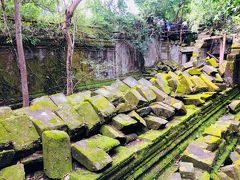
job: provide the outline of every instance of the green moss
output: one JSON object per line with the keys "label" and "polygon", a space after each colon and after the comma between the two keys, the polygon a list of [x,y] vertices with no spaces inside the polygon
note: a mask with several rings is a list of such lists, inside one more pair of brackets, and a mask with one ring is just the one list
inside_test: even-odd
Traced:
{"label": "green moss", "polygon": [[39,98],[37,98],[33,100],[32,101],[30,108],[30,110],[35,111],[33,110],[47,109],[52,110],[56,110],[57,108],[57,107],[51,99],[47,96],[43,96]]}
{"label": "green moss", "polygon": [[2,106],[4,107],[0,107],[0,120],[3,120],[9,117],[13,114],[13,112],[11,108],[6,106]]}
{"label": "green moss", "polygon": [[217,86],[209,80],[208,79],[204,74],[201,74],[200,77],[205,83],[208,87],[208,90],[211,91],[219,91],[219,87]]}
{"label": "green moss", "polygon": [[98,179],[98,178],[101,174],[102,173],[97,173],[91,172],[87,170],[82,168],[79,168],[76,170],[71,173],[70,172],[69,180],[80,180],[78,179],[85,180],[93,180]]}
{"label": "green moss", "polygon": [[206,64],[214,67],[215,68],[219,67],[218,66],[218,62],[213,58],[208,58],[210,57],[206,58]]}
{"label": "green moss", "polygon": [[90,103],[85,101],[86,102],[80,102],[78,106],[75,106],[76,111],[77,111],[80,116],[81,120],[82,118],[81,122],[84,122],[87,126],[90,129],[88,130],[93,130],[97,125],[103,122],[103,121],[98,115],[91,104]]}
{"label": "green moss", "polygon": [[47,131],[43,132],[42,138],[43,148],[43,153],[44,171],[46,175],[50,178],[56,179],[60,179],[72,171],[72,167],[71,148],[70,139],[67,133],[66,133],[62,131],[53,130],[51,131]]}
{"label": "green moss", "polygon": [[107,117],[113,115],[116,111],[116,109],[113,104],[109,102],[106,98],[100,95],[96,95],[98,96],[91,97],[90,100],[89,100],[94,107],[103,117]]}
{"label": "green moss", "polygon": [[13,143],[14,149],[17,151],[25,151],[30,150],[39,146],[40,144],[39,139],[40,141],[40,138],[33,124],[27,116],[18,116],[16,117],[14,116],[12,117],[0,122],[7,131],[8,131],[10,139]]}
{"label": "green moss", "polygon": [[107,152],[119,145],[120,145],[120,142],[118,140],[105,136],[99,134],[94,136],[93,136],[87,139],[86,140],[89,147],[95,148],[99,148]]}
{"label": "green moss", "polygon": [[161,137],[162,133],[162,131],[156,130],[151,130],[147,131],[147,132],[143,134],[138,137],[140,139],[148,140],[154,142]]}
{"label": "green moss", "polygon": [[91,91],[83,91],[85,92],[81,92],[67,96],[68,99],[72,105],[77,105],[82,102],[86,99],[90,98],[91,96]]}
{"label": "green moss", "polygon": [[3,180],[25,180],[25,173],[23,164],[19,163],[20,164],[15,165],[5,168],[0,171],[0,179]]}

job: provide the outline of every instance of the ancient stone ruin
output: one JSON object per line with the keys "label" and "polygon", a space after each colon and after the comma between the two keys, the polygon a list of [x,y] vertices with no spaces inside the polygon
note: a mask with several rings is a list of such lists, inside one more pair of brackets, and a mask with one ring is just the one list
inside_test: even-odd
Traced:
{"label": "ancient stone ruin", "polygon": [[[203,64],[198,64],[194,60],[174,68],[166,64],[159,64],[154,72],[146,78],[136,79],[132,77],[128,77],[122,80],[118,80],[110,85],[91,91],[86,91],[66,96],[61,93],[41,97],[33,100],[30,107],[13,110],[9,107],[0,107],[0,169],[0,179],[20,180],[25,178],[30,179],[85,179],[151,179],[163,177],[170,179],[210,179],[210,177],[240,179],[239,172],[240,165],[239,137],[240,103],[240,88],[234,85],[234,73],[232,69],[240,53],[240,46],[234,45],[234,50],[221,65],[213,58],[206,58]],[[230,155],[230,164],[220,167]],[[158,67],[163,65],[167,67],[165,72],[159,71]],[[175,161],[178,166],[173,166]]]}

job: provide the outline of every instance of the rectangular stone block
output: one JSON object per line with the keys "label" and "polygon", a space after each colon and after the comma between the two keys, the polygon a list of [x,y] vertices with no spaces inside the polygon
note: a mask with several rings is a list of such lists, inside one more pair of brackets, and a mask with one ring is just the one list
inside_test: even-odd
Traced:
{"label": "rectangular stone block", "polygon": [[89,99],[91,96],[91,91],[85,91],[77,93],[67,96],[68,99],[72,105],[77,105],[84,101],[85,99]]}
{"label": "rectangular stone block", "polygon": [[95,148],[89,147],[88,142],[85,140],[83,140],[76,143],[72,144],[72,155],[75,160],[76,160],[90,171],[99,171],[103,169],[105,167],[112,162],[112,160],[110,156],[103,150],[99,148]]}
{"label": "rectangular stone block", "polygon": [[161,102],[155,102],[157,103],[152,103],[150,106],[155,115],[158,116],[167,118],[167,119],[172,117],[175,113],[175,109],[172,107],[168,105]]}
{"label": "rectangular stone block", "polygon": [[139,82],[135,79],[132,77],[130,76],[126,78],[122,81],[131,88],[135,87],[135,86],[139,85]]}
{"label": "rectangular stone block", "polygon": [[47,131],[43,132],[42,138],[43,148],[43,155],[44,171],[46,175],[50,178],[55,179],[61,179],[65,176],[72,171],[72,165],[71,148],[70,139],[67,133],[63,131],[53,130],[51,131]]}
{"label": "rectangular stone block", "polygon": [[58,94],[54,94],[50,96],[49,96],[52,101],[58,106],[61,106],[66,104],[70,104],[70,102],[66,96],[62,93],[56,93]]}
{"label": "rectangular stone block", "polygon": [[120,131],[113,126],[111,125],[103,125],[100,130],[101,134],[104,134],[102,135],[110,137],[112,138],[119,139],[121,141],[123,139],[125,139],[125,135]]}
{"label": "rectangular stone block", "polygon": [[147,124],[147,127],[150,129],[156,130],[160,128],[164,128],[165,126],[165,125],[169,122],[164,119],[159,117],[151,116],[150,115],[148,116],[145,118],[144,118]]}
{"label": "rectangular stone block", "polygon": [[41,136],[44,131],[47,130],[63,130],[67,131],[67,127],[65,122],[61,119],[54,113],[51,111],[47,109],[43,110],[37,110],[28,112],[28,117],[31,119],[35,126],[40,136]]}
{"label": "rectangular stone block", "polygon": [[130,116],[123,114],[118,114],[118,115],[112,118],[112,122],[113,126],[117,128],[119,130],[126,128],[130,126],[132,126],[138,123],[137,122],[137,121],[130,117]]}
{"label": "rectangular stone block", "polygon": [[89,99],[89,100],[94,107],[103,117],[107,117],[111,116],[115,113],[116,113],[117,110],[111,102],[110,102],[104,97],[100,95],[96,95],[98,96],[94,96],[90,98]]}
{"label": "rectangular stone block", "polygon": [[144,105],[148,103],[148,102],[137,90],[133,89],[131,89],[124,97],[124,98],[126,101],[127,102],[134,107],[139,107]]}
{"label": "rectangular stone block", "polygon": [[148,101],[151,102],[155,100],[156,100],[157,96],[156,98],[156,95],[149,87],[141,85],[139,85],[135,87],[138,92]]}
{"label": "rectangular stone block", "polygon": [[25,180],[25,173],[23,164],[20,163],[9,167],[7,167],[5,168],[0,171],[0,179],[3,180]]}
{"label": "rectangular stone block", "polygon": [[35,110],[43,110],[41,109],[55,110],[57,109],[57,105],[47,96],[43,96],[32,100],[30,108],[30,110],[34,111]]}
{"label": "rectangular stone block", "polygon": [[0,122],[7,131],[9,134],[10,140],[13,144],[14,149],[17,151],[23,152],[27,151],[32,150],[39,147],[40,145],[40,137],[37,132],[33,124],[30,119],[26,116],[11,116],[13,117],[7,119]]}

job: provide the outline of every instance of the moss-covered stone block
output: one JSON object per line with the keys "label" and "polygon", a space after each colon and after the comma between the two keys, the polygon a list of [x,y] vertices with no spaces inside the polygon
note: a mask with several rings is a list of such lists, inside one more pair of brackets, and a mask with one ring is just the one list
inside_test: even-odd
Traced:
{"label": "moss-covered stone block", "polygon": [[200,68],[191,68],[187,70],[188,73],[193,76],[196,75],[200,75],[202,73]]}
{"label": "moss-covered stone block", "polygon": [[54,113],[51,111],[47,109],[43,110],[37,110],[28,112],[28,117],[31,119],[35,126],[40,136],[41,136],[44,131],[49,130],[65,130],[66,132],[67,128],[66,123]]}
{"label": "moss-covered stone block", "polygon": [[122,81],[131,88],[135,87],[135,86],[139,85],[139,82],[135,79],[132,77],[130,76],[126,78]]}
{"label": "moss-covered stone block", "polygon": [[169,122],[164,119],[163,118],[149,115],[150,116],[148,116],[144,118],[147,124],[147,127],[150,129],[156,130],[160,128],[164,128],[165,126],[165,125]]}
{"label": "moss-covered stone block", "polygon": [[6,129],[9,134],[10,139],[13,144],[13,146],[16,151],[20,151],[22,152],[34,149],[34,148],[38,148],[40,145],[40,137],[37,132],[33,124],[30,119],[26,116],[12,116],[12,117],[5,120],[1,121],[0,122],[5,129]]}
{"label": "moss-covered stone block", "polygon": [[161,102],[165,100],[168,96],[166,93],[159,89],[155,86],[152,86],[151,88],[154,93],[156,94],[157,100],[157,101]]}
{"label": "moss-covered stone block", "polygon": [[129,116],[125,114],[118,114],[118,115],[112,118],[112,122],[113,126],[117,128],[119,130],[126,128],[128,128],[130,126],[136,125],[137,123],[138,122]]}
{"label": "moss-covered stone block", "polygon": [[218,66],[218,61],[217,63],[216,59],[212,58],[208,58],[210,57],[206,58],[206,64],[215,68],[219,67]]}
{"label": "moss-covered stone block", "polygon": [[60,179],[72,171],[72,167],[71,148],[70,139],[67,133],[66,133],[62,131],[55,130],[51,130],[53,131],[47,131],[43,132],[42,136],[43,150],[43,155],[44,171],[46,175],[50,178],[55,179]]}
{"label": "moss-covered stone block", "polygon": [[239,110],[240,112],[240,100],[233,100],[228,106],[228,107],[231,112],[236,114],[236,112],[237,114]]}
{"label": "moss-covered stone block", "polygon": [[156,95],[149,87],[141,85],[139,85],[135,87],[138,92],[148,101],[151,102],[155,100],[156,100]]}
{"label": "moss-covered stone block", "polygon": [[89,99],[89,100],[94,107],[103,117],[107,117],[113,115],[117,110],[111,102],[110,102],[104,97],[100,95],[96,95],[98,96],[94,96]]}
{"label": "moss-covered stone block", "polygon": [[180,82],[177,87],[176,92],[176,94],[181,95],[185,94],[189,94],[193,92],[195,92],[196,89],[193,83],[190,78],[190,75],[188,78],[188,76],[184,74],[180,74],[179,77],[179,82]]}
{"label": "moss-covered stone block", "polygon": [[15,155],[15,151],[12,149],[8,150],[4,150],[0,151],[0,169],[6,167],[10,165],[14,162]]}
{"label": "moss-covered stone block", "polygon": [[196,88],[196,91],[204,91],[208,90],[208,87],[202,79],[197,76],[194,76],[190,77],[190,78]]}
{"label": "moss-covered stone block", "polygon": [[223,134],[223,133],[222,129],[218,129],[216,125],[211,125],[211,126],[206,128],[203,133],[203,135],[209,135],[214,136],[220,138],[222,138]]}
{"label": "moss-covered stone block", "polygon": [[46,109],[51,110],[55,110],[57,109],[57,105],[47,96],[42,96],[42,97],[34,99],[35,100],[32,100],[30,108],[31,111],[38,110]]}
{"label": "moss-covered stone block", "polygon": [[208,145],[204,148],[207,150],[212,152],[216,150],[222,141],[219,137],[208,135],[203,137],[202,137],[198,139],[197,138],[197,142],[202,142],[206,144]]}
{"label": "moss-covered stone block", "polygon": [[214,82],[217,83],[223,83],[224,81],[222,77],[221,77],[219,73],[218,73],[214,75]]}
{"label": "moss-covered stone block", "polygon": [[85,91],[81,92],[67,96],[68,99],[72,105],[80,105],[78,104],[82,102],[86,99],[89,99],[91,96],[91,91]]}
{"label": "moss-covered stone block", "polygon": [[6,149],[10,149],[12,146],[12,144],[9,132],[5,129],[3,125],[0,123],[0,135],[1,133],[0,138],[0,150]]}
{"label": "moss-covered stone block", "polygon": [[152,103],[150,106],[150,107],[156,116],[159,116],[167,118],[171,118],[175,113],[175,109],[172,107],[168,105],[161,102],[154,102],[156,103]]}
{"label": "moss-covered stone block", "polygon": [[103,119],[99,117],[95,110],[94,109],[90,102],[85,101],[80,103],[78,104],[80,105],[75,106],[75,108],[78,113],[82,119],[82,123],[83,121],[87,126],[90,131],[94,130],[98,125],[103,123]]}
{"label": "moss-covered stone block", "polygon": [[55,111],[55,112],[66,124],[68,128],[68,134],[71,136],[75,136],[79,134],[83,133],[84,130],[86,125],[83,119],[72,106],[68,105],[64,105]]}
{"label": "moss-covered stone block", "polygon": [[139,84],[141,84],[142,85],[150,88],[152,85],[152,83],[144,78],[142,78],[138,80]]}
{"label": "moss-covered stone block", "polygon": [[196,144],[190,143],[186,150],[185,150],[181,159],[185,162],[192,162],[194,166],[194,167],[201,168],[199,169],[210,171],[215,159],[215,154],[202,148],[197,146]]}
{"label": "moss-covered stone block", "polygon": [[182,178],[191,179],[195,179],[195,173],[193,164],[189,162],[180,162],[179,165],[179,171],[181,175]]}
{"label": "moss-covered stone block", "polygon": [[174,91],[175,92],[179,83],[180,83],[178,79],[178,76],[173,72],[169,71],[168,74],[167,78],[168,84],[171,88],[173,92]]}
{"label": "moss-covered stone block", "polygon": [[137,121],[139,121],[137,122],[144,126],[146,127],[147,125],[145,121],[139,114],[134,111],[130,111],[132,112],[128,113],[128,117],[129,116]]}
{"label": "moss-covered stone block", "polygon": [[20,163],[9,167],[7,167],[5,168],[0,171],[0,179],[3,180],[25,180],[25,173],[23,164]]}
{"label": "moss-covered stone block", "polygon": [[95,135],[87,139],[86,140],[88,144],[89,147],[95,148],[99,148],[105,151],[106,152],[107,152],[116,147],[119,145],[120,145],[120,143],[117,139],[111,138],[110,137],[98,134],[96,135]]}
{"label": "moss-covered stone block", "polygon": [[58,94],[54,94],[50,96],[49,96],[52,101],[58,106],[61,106],[66,104],[70,104],[70,102],[66,96],[62,93],[56,93]]}
{"label": "moss-covered stone block", "polygon": [[126,84],[119,80],[116,80],[115,82],[111,84],[111,88],[116,89],[118,91],[122,92],[124,96],[130,89],[130,87],[126,85]]}
{"label": "moss-covered stone block", "polygon": [[4,107],[0,107],[0,120],[3,120],[9,117],[13,114],[13,112],[11,108],[7,106],[2,106]]}
{"label": "moss-covered stone block", "polygon": [[187,114],[187,110],[183,102],[174,98],[170,97],[168,97],[163,101],[166,105],[167,104],[175,108],[176,112],[183,115]]}
{"label": "moss-covered stone block", "polygon": [[131,89],[124,97],[124,98],[126,101],[127,102],[134,107],[139,107],[144,105],[148,103],[148,102],[137,90],[133,89]]}
{"label": "moss-covered stone block", "polygon": [[192,61],[182,64],[182,69],[185,70],[189,69],[190,68],[194,67],[194,65]]}
{"label": "moss-covered stone block", "polygon": [[122,96],[123,98],[123,93],[119,90],[116,88],[114,88],[110,86],[106,86],[101,88],[100,88],[94,91],[93,94],[94,95],[100,95],[104,97],[109,101],[115,104],[117,104],[121,103],[123,99]]}
{"label": "moss-covered stone block", "polygon": [[218,71],[215,67],[207,65],[206,64],[203,68],[203,71],[207,74],[213,76],[217,73],[218,73]]}
{"label": "moss-covered stone block", "polygon": [[223,61],[223,63],[219,66],[218,71],[221,76],[223,76],[225,72],[227,64],[227,61]]}
{"label": "moss-covered stone block", "polygon": [[72,144],[72,155],[74,159],[91,171],[97,171],[101,170],[105,167],[112,162],[112,160],[110,156],[103,150],[99,148],[94,148],[89,146],[87,141],[85,140],[83,140]]}
{"label": "moss-covered stone block", "polygon": [[122,140],[120,139],[125,139],[125,135],[120,131],[118,129],[111,125],[103,125],[100,130],[101,134],[108,137],[117,139]]}
{"label": "moss-covered stone block", "polygon": [[162,73],[158,73],[157,75],[156,73],[156,78],[154,78],[150,80],[151,82],[152,83],[158,88],[167,94],[170,94],[171,90],[171,89],[168,84],[167,78],[167,74]]}
{"label": "moss-covered stone block", "polygon": [[202,74],[201,73],[200,77],[205,83],[208,87],[208,90],[211,91],[219,91],[219,87],[217,86],[208,79],[206,75]]}

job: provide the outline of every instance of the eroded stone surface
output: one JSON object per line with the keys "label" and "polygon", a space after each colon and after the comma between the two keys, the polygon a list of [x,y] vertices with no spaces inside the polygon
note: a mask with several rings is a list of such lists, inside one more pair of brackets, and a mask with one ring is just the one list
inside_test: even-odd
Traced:
{"label": "eroded stone surface", "polygon": [[80,104],[82,102],[86,99],[89,99],[91,96],[91,91],[85,91],[81,92],[67,96],[67,97],[71,104],[76,105]]}
{"label": "eroded stone surface", "polygon": [[167,118],[168,118],[172,117],[175,113],[174,108],[168,105],[161,102],[157,102],[150,105],[150,106],[155,115],[160,116]]}
{"label": "eroded stone surface", "polygon": [[125,84],[132,88],[133,87],[137,86],[139,83],[137,80],[130,76],[126,78],[122,81],[125,83]]}
{"label": "eroded stone surface", "polygon": [[164,119],[159,117],[153,116],[148,116],[144,118],[147,124],[147,127],[150,129],[157,130],[157,129],[165,127],[165,125],[169,122]]}
{"label": "eroded stone surface", "polygon": [[30,109],[34,111],[35,110],[43,110],[41,109],[55,110],[57,109],[57,105],[55,104],[54,103],[48,96],[44,96],[37,98],[33,100],[32,100],[31,104]]}
{"label": "eroded stone surface", "polygon": [[3,180],[25,180],[25,173],[23,164],[20,163],[3,169],[0,171],[0,179]]}
{"label": "eroded stone surface", "polygon": [[120,130],[127,127],[137,124],[137,121],[130,117],[130,116],[123,114],[118,114],[118,115],[112,118],[112,123],[114,126],[115,127],[119,130]]}
{"label": "eroded stone surface", "polygon": [[2,106],[4,107],[0,107],[0,120],[3,120],[9,117],[13,114],[13,112],[11,108],[7,106]]}

